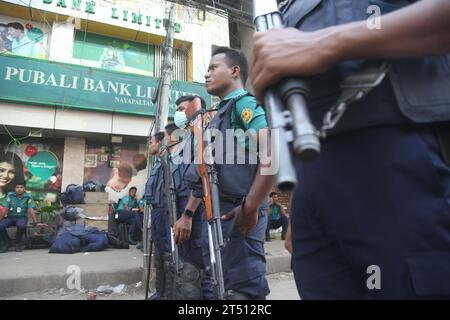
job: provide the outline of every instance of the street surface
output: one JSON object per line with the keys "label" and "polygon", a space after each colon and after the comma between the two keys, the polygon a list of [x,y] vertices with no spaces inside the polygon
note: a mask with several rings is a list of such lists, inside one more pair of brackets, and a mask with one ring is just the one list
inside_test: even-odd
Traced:
{"label": "street surface", "polygon": [[[86,300],[89,298],[95,298],[95,300],[142,300],[144,297],[142,286],[139,282],[138,284],[124,286],[121,293],[112,293],[108,294],[95,292],[98,288],[91,289],[69,290],[62,288],[55,288],[44,291],[27,293],[8,297],[0,298],[6,300]],[[280,273],[272,274],[267,277],[271,291],[268,300],[299,300],[299,298],[292,273],[286,273],[282,272]],[[120,290],[123,287],[115,286],[116,290]]]}

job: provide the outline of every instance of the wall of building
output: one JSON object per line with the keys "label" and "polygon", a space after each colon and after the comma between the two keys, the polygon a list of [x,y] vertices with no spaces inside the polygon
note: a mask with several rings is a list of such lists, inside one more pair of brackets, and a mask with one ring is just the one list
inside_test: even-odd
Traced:
{"label": "wall of building", "polygon": [[[134,40],[146,43],[161,44],[166,33],[165,28],[161,24],[158,29],[155,19],[167,19],[170,2],[154,0],[114,1],[99,0],[95,2],[95,13],[85,13],[86,1],[80,1],[80,10],[72,9],[72,0],[65,0],[66,7],[58,6],[58,0],[32,0],[25,3],[32,8],[43,10],[58,15],[54,17],[39,13],[35,13],[35,19],[53,23],[49,59],[61,62],[76,63],[76,59],[72,59],[73,35],[76,30],[92,32]],[[204,82],[204,76],[211,54],[211,46],[229,46],[228,18],[206,12],[205,14],[199,10],[176,4],[176,21],[181,27],[180,32],[176,32],[174,36],[176,47],[191,50],[192,62],[192,82]],[[142,24],[132,23],[132,13],[142,13]],[[3,2],[24,6],[24,0],[7,0]],[[118,18],[112,18],[114,8]],[[126,21],[124,21],[124,11],[128,12]],[[147,26],[147,16],[149,17],[151,23]],[[87,19],[90,23],[86,24]]]}
{"label": "wall of building", "polygon": [[[255,31],[254,29],[242,24],[238,24],[238,33],[240,44],[240,49],[244,52],[248,59],[249,60],[251,56],[251,51],[253,47],[253,36]],[[252,91],[252,89],[250,81],[247,81],[246,85],[246,89],[250,91]]]}
{"label": "wall of building", "polygon": [[83,175],[84,171],[79,169],[84,168],[85,154],[85,149],[86,139],[82,138],[66,137],[64,144],[64,164],[62,178],[62,190],[63,192],[68,184],[77,184],[82,185],[84,176]]}
{"label": "wall of building", "polygon": [[[149,115],[145,116],[114,112],[94,110],[82,109],[76,107],[94,107],[94,102],[109,106],[104,100],[108,96],[92,99],[80,90],[79,95],[67,94],[58,99],[47,102],[44,87],[22,87],[22,83],[18,82],[10,87],[22,90],[18,95],[12,95],[4,85],[3,98],[8,101],[0,101],[0,134],[11,133],[13,137],[22,137],[21,143],[25,149],[30,138],[26,136],[32,131],[38,132],[34,140],[38,146],[41,140],[58,141],[59,147],[64,152],[58,160],[63,162],[62,171],[54,172],[58,177],[58,187],[52,192],[64,191],[68,184],[83,184],[90,169],[96,167],[108,168],[108,174],[101,174],[110,180],[110,173],[122,164],[134,165],[131,160],[135,154],[147,154],[146,138],[153,120]],[[81,58],[74,58],[75,34],[82,32],[101,35],[115,39],[157,46],[162,45],[166,32],[162,22],[158,28],[155,19],[167,19],[170,2],[158,0],[125,1],[115,0],[95,0],[95,13],[86,13],[86,5],[90,0],[73,1],[43,0],[0,0],[0,18],[5,22],[20,22],[26,28],[25,32],[30,36],[32,28],[38,28],[45,35],[42,41],[43,54],[30,56],[39,59],[48,59],[53,67],[76,72],[82,69],[90,75],[100,71],[76,65],[83,65]],[[178,25],[174,45],[178,49],[185,49],[187,57],[187,67],[188,81],[203,83],[213,46],[229,46],[228,18],[216,15],[176,4],[176,21]],[[13,64],[20,60],[30,63],[32,67],[22,67],[50,73],[50,64],[45,61],[29,59],[30,55],[21,54],[27,58],[8,56],[14,59]],[[186,94],[190,88],[184,83],[174,89],[172,100],[179,94]],[[104,78],[124,81],[124,74],[112,71]],[[95,159],[95,164],[88,161],[97,155],[94,150],[97,145],[108,150]],[[132,12],[142,15],[142,23],[132,23]],[[124,136],[124,142],[112,144],[111,135]],[[89,97],[89,104],[77,104],[82,97]],[[151,82],[145,75],[137,78],[133,75],[134,79],[128,81],[142,80]],[[132,105],[124,103],[126,108],[121,112],[130,112]],[[0,68],[3,76],[7,65],[6,62]],[[137,177],[137,169],[133,166],[133,180]],[[27,100],[22,92],[26,89],[29,94]],[[74,3],[80,3],[80,9],[73,8]],[[119,16],[113,19],[113,7]],[[128,19],[124,19],[124,11],[128,11]],[[143,99],[150,99],[152,95],[148,94]],[[189,84],[194,87],[202,84]],[[70,65],[58,65],[63,62]],[[147,84],[153,88],[153,84]]]}
{"label": "wall of building", "polygon": [[[75,64],[80,62],[73,58],[74,36],[76,30],[98,33],[142,42],[149,41],[154,44],[161,44],[166,32],[163,26],[157,28],[154,19],[158,17],[162,19],[167,17],[170,2],[157,0],[127,1],[109,1],[103,0],[95,1],[95,14],[85,12],[85,8],[88,1],[80,0],[80,10],[72,8],[74,1],[70,0],[63,1],[37,0],[27,1],[26,6],[23,0],[8,0],[0,2],[0,8],[2,15],[27,20],[33,23],[49,27],[48,36],[48,59],[52,61]],[[1,124],[24,127],[81,132],[141,136],[146,136],[152,120],[147,117],[136,116],[106,112],[80,110],[50,106],[27,105],[23,103],[12,103],[0,101]],[[204,83],[204,78],[210,58],[212,46],[225,46],[229,45],[228,23],[227,18],[180,5],[176,5],[176,20],[181,26],[180,32],[175,33],[175,46],[189,51],[191,78],[194,82]],[[142,24],[132,23],[131,12],[140,12],[143,16]],[[113,7],[117,9],[119,18],[114,20],[111,16]],[[124,21],[123,11],[128,11],[128,21]],[[146,26],[146,16],[151,16],[150,26]],[[65,8],[57,3],[65,3]]]}
{"label": "wall of building", "polygon": [[99,112],[44,106],[17,104],[6,103],[2,102],[0,105],[0,111],[1,117],[0,124],[24,127],[66,131],[83,132],[138,136],[147,136],[150,127],[153,121],[152,118],[106,112]]}

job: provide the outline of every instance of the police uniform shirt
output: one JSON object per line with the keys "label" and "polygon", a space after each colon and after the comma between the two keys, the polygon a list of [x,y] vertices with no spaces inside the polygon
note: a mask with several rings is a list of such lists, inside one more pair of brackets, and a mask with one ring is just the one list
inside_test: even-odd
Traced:
{"label": "police uniform shirt", "polygon": [[[255,97],[249,95],[247,91],[243,89],[237,89],[226,96],[220,103],[218,107],[219,109],[225,106],[233,98],[237,99],[235,108],[232,112],[230,121],[232,130],[241,129],[244,131],[251,129],[257,132],[261,129],[267,127],[267,123],[264,110],[261,106],[257,105]],[[249,144],[248,137],[244,135],[237,130],[234,134],[239,144],[247,149],[249,148]],[[237,112],[241,123],[236,123],[236,118],[235,111]]]}
{"label": "police uniform shirt", "polygon": [[138,207],[138,203],[136,199],[131,197],[132,196],[127,195],[121,199],[119,205],[117,209],[118,211],[123,210],[125,210],[125,204],[129,205],[128,206],[129,211],[130,210]]}
{"label": "police uniform shirt", "polygon": [[277,204],[271,204],[269,207],[269,212],[270,220],[278,220],[280,219],[281,211],[281,205]]}
{"label": "police uniform shirt", "polygon": [[3,206],[9,208],[8,216],[27,216],[27,212],[29,208],[34,208],[34,202],[30,195],[28,193],[24,193],[22,197],[20,199],[15,192],[9,192],[3,201]]}
{"label": "police uniform shirt", "polygon": [[[267,127],[267,123],[264,110],[263,108],[257,105],[255,97],[248,95],[247,91],[243,89],[237,89],[229,94],[221,101],[219,105],[219,109],[225,106],[229,100],[237,97],[242,96],[236,103],[236,110],[245,128],[241,128],[246,130],[251,129],[258,131],[263,128]],[[235,115],[233,110],[231,121],[231,125],[232,129],[236,129],[240,128],[240,125],[235,123]]]}
{"label": "police uniform shirt", "polygon": [[138,205],[140,208],[144,208],[145,206],[145,199],[143,198],[139,200]]}

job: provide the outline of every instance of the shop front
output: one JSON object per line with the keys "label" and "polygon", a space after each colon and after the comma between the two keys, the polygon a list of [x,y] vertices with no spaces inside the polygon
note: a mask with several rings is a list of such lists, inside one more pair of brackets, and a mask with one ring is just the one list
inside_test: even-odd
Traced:
{"label": "shop front", "polygon": [[[157,1],[116,1],[113,6],[109,1],[56,1],[38,0],[25,3],[20,0],[0,1],[0,164],[0,197],[10,190],[14,179],[24,179],[27,188],[36,199],[46,204],[58,202],[58,193],[65,191],[68,184],[85,185],[89,189],[108,193],[108,199],[114,201],[126,194],[131,186],[137,186],[139,196],[144,188],[144,182],[147,172],[147,138],[156,113],[155,97],[158,89],[163,57],[162,47],[167,25],[168,4]],[[177,4],[173,56],[173,71],[170,96],[169,117],[176,111],[174,103],[181,95],[194,94],[202,96],[211,107],[211,100],[202,83],[213,46],[229,45],[227,19],[207,13],[203,14],[196,9]]]}

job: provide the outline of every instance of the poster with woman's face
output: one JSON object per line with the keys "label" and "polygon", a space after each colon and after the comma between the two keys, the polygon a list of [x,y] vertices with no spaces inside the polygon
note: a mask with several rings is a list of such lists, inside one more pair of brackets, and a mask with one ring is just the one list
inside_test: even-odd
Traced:
{"label": "poster with woman's face", "polygon": [[24,140],[20,143],[11,143],[10,138],[1,136],[0,139],[0,200],[2,200],[8,192],[14,192],[16,182],[24,182],[27,190],[32,196],[34,200],[42,202],[46,205],[57,202],[59,193],[61,192],[62,176],[63,144],[62,140],[47,141],[44,139],[35,140],[30,138]]}

